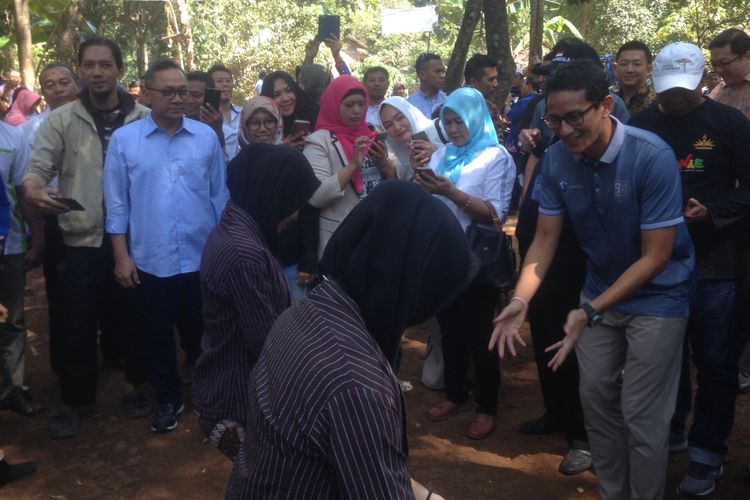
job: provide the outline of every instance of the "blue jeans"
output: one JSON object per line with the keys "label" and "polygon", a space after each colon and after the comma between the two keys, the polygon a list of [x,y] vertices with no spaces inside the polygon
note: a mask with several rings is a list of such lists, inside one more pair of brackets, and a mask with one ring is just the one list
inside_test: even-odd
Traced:
{"label": "blue jeans", "polygon": [[286,278],[288,286],[290,299],[290,304],[293,304],[307,297],[310,289],[309,287],[300,285],[297,282],[298,266],[296,263],[295,265],[289,266],[283,269],[285,278]]}
{"label": "blue jeans", "polygon": [[[736,341],[737,284],[733,281],[700,281],[692,299],[689,321],[686,333],[697,374],[697,389],[695,397],[694,421],[688,436],[689,454],[691,460],[714,467],[720,466],[727,449],[726,443],[732,428],[735,409],[735,400],[738,387],[738,359]],[[686,341],[676,408],[671,428],[674,433],[684,431],[686,418],[690,411],[692,390],[688,352],[688,345]]]}

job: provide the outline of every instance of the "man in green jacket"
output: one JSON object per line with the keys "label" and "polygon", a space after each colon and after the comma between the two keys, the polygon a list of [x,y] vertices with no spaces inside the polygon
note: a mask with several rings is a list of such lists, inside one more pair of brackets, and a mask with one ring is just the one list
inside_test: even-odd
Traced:
{"label": "man in green jacket", "polygon": [[[102,171],[108,142],[115,129],[149,114],[148,108],[137,104],[127,92],[118,91],[117,83],[123,71],[121,50],[114,41],[101,38],[92,38],[80,44],[77,69],[84,88],[78,99],[55,109],[40,127],[23,182],[24,193],[29,201],[42,212],[57,214],[64,243],[64,256],[58,268],[64,315],[58,332],[52,332],[50,340],[51,365],[60,379],[63,405],[50,419],[49,431],[52,438],[74,437],[79,432],[79,408],[94,404],[97,384],[97,329],[112,331],[115,342],[120,344],[125,359],[126,377],[123,400],[126,415],[132,418],[146,417],[153,409],[153,403],[136,387],[147,380],[142,333],[134,310],[137,300],[134,295],[119,287],[114,279],[111,243],[104,231]],[[59,177],[59,190],[46,187],[54,177]],[[84,208],[76,210],[71,199]]]}

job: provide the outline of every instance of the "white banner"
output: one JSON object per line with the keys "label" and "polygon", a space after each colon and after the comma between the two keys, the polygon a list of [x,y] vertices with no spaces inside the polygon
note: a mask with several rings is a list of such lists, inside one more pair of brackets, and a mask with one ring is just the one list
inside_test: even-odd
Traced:
{"label": "white banner", "polygon": [[381,16],[382,35],[410,33],[432,32],[434,24],[438,23],[438,15],[434,6],[429,6],[425,7],[397,9],[383,9]]}

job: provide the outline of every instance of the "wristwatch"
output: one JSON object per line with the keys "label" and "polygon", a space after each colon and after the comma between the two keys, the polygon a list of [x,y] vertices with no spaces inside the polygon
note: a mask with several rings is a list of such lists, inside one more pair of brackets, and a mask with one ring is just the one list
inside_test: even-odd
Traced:
{"label": "wristwatch", "polygon": [[594,327],[601,323],[603,319],[603,315],[599,312],[588,302],[581,304],[580,308],[585,312],[588,318],[587,326],[590,328]]}

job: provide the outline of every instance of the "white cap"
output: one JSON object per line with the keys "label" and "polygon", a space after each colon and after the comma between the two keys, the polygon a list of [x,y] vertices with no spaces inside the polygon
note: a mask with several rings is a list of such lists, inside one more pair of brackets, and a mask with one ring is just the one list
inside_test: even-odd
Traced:
{"label": "white cap", "polygon": [[689,43],[677,42],[665,46],[658,54],[654,62],[652,78],[655,91],[659,93],[674,88],[681,88],[693,90],[699,86],[703,74],[705,63],[703,54],[699,47]]}

